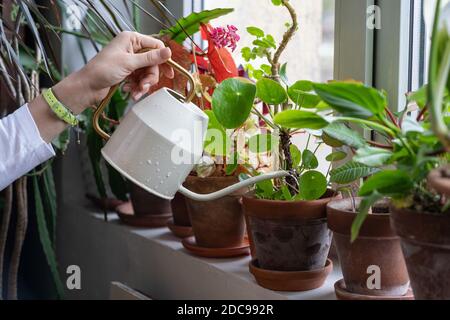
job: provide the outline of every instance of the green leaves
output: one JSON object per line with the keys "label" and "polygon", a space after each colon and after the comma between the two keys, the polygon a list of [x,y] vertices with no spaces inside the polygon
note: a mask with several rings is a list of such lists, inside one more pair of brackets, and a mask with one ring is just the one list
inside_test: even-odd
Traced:
{"label": "green leaves", "polygon": [[313,83],[310,81],[302,80],[297,82],[288,88],[288,94],[291,100],[297,105],[304,108],[315,108],[321,101],[320,97],[311,92],[313,89]]}
{"label": "green leaves", "polygon": [[307,149],[303,151],[302,158],[302,164],[303,168],[308,170],[310,169],[314,169],[318,168],[319,164],[318,160],[314,153]]}
{"label": "green leaves", "polygon": [[252,26],[247,28],[247,31],[249,34],[259,38],[264,37],[265,35],[264,31],[262,29]]}
{"label": "green leaves", "polygon": [[340,167],[335,169],[330,172],[331,182],[341,184],[348,184],[358,180],[369,176],[375,173],[381,171],[377,168],[370,167],[353,161],[351,161]]}
{"label": "green leaves", "polygon": [[277,6],[281,6],[282,2],[281,0],[271,0],[274,5]]}
{"label": "green leaves", "polygon": [[354,161],[358,162],[365,165],[375,167],[379,167],[387,164],[393,155],[393,154],[390,150],[372,147],[365,147],[358,150],[354,158]]}
{"label": "green leaves", "polygon": [[213,111],[219,123],[228,129],[234,129],[240,127],[248,118],[251,112],[256,93],[256,89],[255,85],[246,80],[239,78],[234,78],[232,79],[228,79],[222,82],[214,92],[212,104]]}
{"label": "green leaves", "polygon": [[370,196],[363,198],[361,202],[359,207],[359,211],[352,225],[351,230],[351,241],[354,242],[357,238],[359,234],[361,228],[366,218],[371,207],[377,202],[382,199],[383,199],[383,196],[377,192],[373,192]]}
{"label": "green leaves", "polygon": [[298,147],[293,144],[290,147],[291,156],[294,169],[300,165],[302,158],[302,154],[298,148]]}
{"label": "green leaves", "polygon": [[314,88],[317,94],[328,104],[335,110],[344,116],[365,119],[371,118],[375,115],[382,115],[387,104],[387,100],[385,95],[376,89],[370,88],[360,84],[355,83],[333,82],[335,83],[323,84],[314,84]]}
{"label": "green leaves", "polygon": [[399,197],[403,197],[411,191],[413,187],[413,183],[410,177],[406,172],[398,170],[389,170],[385,171],[382,171],[374,175],[367,180],[361,188],[359,194],[361,196],[368,196],[375,192],[377,192],[385,196],[395,198]]}
{"label": "green leaves", "polygon": [[231,148],[231,141],[224,128],[219,122],[216,117],[213,111],[209,110],[205,110],[205,112],[209,118],[209,122],[208,129],[205,141],[204,148],[206,152],[213,156],[225,156]]}
{"label": "green leaves", "polygon": [[172,27],[169,29],[162,30],[159,34],[166,35],[170,35],[171,39],[175,41],[180,44],[187,39],[188,35],[191,36],[198,32],[202,23],[206,24],[207,23],[212,20],[228,14],[234,11],[234,9],[228,8],[219,8],[212,10],[207,10],[197,13],[193,13],[188,16],[181,19]]}
{"label": "green leaves", "polygon": [[281,126],[286,128],[301,129],[311,129],[316,130],[321,129],[325,127],[329,124],[326,120],[317,114],[312,112],[299,110],[288,110],[277,114],[274,119],[275,123]]}
{"label": "green leaves", "polygon": [[280,84],[273,80],[264,78],[259,80],[256,85],[257,91],[256,95],[264,102],[270,105],[278,105],[284,103],[287,99],[287,94],[284,88]]}
{"label": "green leaves", "polygon": [[348,146],[358,149],[366,146],[366,142],[362,136],[356,131],[352,130],[342,123],[334,122],[324,129],[324,133],[331,138],[335,140],[339,141]]}
{"label": "green leaves", "polygon": [[330,162],[342,161],[343,160],[347,157],[347,153],[346,153],[342,151],[337,151],[332,153],[326,157],[326,160]]}
{"label": "green leaves", "polygon": [[308,171],[302,175],[299,179],[299,190],[300,188],[299,197],[303,200],[308,200],[310,201],[319,199],[326,193],[327,187],[327,180],[325,176],[321,173],[317,171]]}

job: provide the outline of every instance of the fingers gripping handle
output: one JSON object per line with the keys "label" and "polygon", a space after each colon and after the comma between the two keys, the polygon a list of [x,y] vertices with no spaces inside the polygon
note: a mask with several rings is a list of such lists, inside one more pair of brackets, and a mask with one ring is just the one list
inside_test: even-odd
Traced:
{"label": "fingers gripping handle", "polygon": [[[114,94],[119,87],[120,83],[112,87],[107,95],[96,109],[94,113],[93,120],[93,127],[96,132],[105,140],[109,140],[110,135],[104,131],[101,127],[99,122],[102,115],[106,107]],[[188,79],[190,83],[190,90],[185,100],[186,103],[190,103],[194,98],[196,93],[196,89],[197,83],[194,78],[189,71],[185,69],[180,65],[171,59],[165,62],[178,71]],[[143,49],[137,53],[144,53],[149,51],[153,49]]]}

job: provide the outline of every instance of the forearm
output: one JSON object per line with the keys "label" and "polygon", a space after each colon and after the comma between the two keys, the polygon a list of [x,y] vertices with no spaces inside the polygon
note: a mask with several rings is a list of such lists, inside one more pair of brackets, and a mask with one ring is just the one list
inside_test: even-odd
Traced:
{"label": "forearm", "polygon": [[[95,103],[95,98],[93,93],[87,84],[86,78],[83,74],[84,71],[80,71],[71,75],[53,87],[53,91],[58,100],[73,111],[77,115],[83,112],[88,107],[89,107]],[[59,135],[63,131],[67,128],[67,124],[56,116],[42,96],[41,94],[29,104],[29,108],[43,140],[49,143]]]}

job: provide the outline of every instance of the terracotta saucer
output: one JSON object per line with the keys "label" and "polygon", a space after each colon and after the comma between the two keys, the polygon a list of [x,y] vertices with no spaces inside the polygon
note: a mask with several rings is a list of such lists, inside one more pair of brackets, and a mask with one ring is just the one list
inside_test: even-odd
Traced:
{"label": "terracotta saucer", "polygon": [[122,223],[130,226],[142,228],[159,228],[167,226],[167,222],[171,217],[171,213],[164,214],[158,215],[151,215],[135,216],[134,213],[133,207],[131,202],[128,202],[121,205],[117,206],[115,210],[117,213]]}
{"label": "terracotta saucer", "polygon": [[347,291],[344,280],[343,278],[334,284],[336,296],[339,300],[414,300],[414,296],[412,291],[410,288],[405,296],[374,296],[358,294],[352,293]]}
{"label": "terracotta saucer", "polygon": [[173,219],[169,219],[168,223],[167,221],[167,226],[174,235],[179,238],[185,238],[193,236],[193,232],[192,227],[182,226],[178,226],[174,224],[174,220]]}
{"label": "terracotta saucer", "polygon": [[193,236],[188,238],[184,238],[182,241],[184,248],[194,255],[207,258],[227,258],[243,256],[249,255],[250,253],[249,245],[248,240],[244,240],[243,245],[239,246],[227,248],[208,248],[200,247],[196,244],[195,237]]}
{"label": "terracotta saucer", "polygon": [[257,259],[251,261],[249,267],[250,273],[252,273],[259,285],[265,288],[276,291],[309,291],[320,287],[324,284],[326,279],[333,269],[333,265],[332,260],[328,259],[324,268],[323,269],[308,271],[277,271],[261,269],[259,266]]}

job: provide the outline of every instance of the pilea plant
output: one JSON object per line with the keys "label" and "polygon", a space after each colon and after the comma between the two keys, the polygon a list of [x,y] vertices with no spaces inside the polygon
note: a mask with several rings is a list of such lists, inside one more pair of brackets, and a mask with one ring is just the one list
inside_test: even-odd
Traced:
{"label": "pilea plant", "polygon": [[[248,33],[255,37],[252,48],[246,47],[242,49],[242,56],[249,63],[257,58],[265,58],[268,62],[257,68],[250,64],[246,65],[250,78],[256,82],[242,78],[229,79],[220,84],[214,93],[212,107],[216,119],[224,128],[235,129],[242,126],[253,116],[261,121],[263,125],[263,131],[247,140],[247,145],[251,151],[258,153],[272,153],[273,157],[273,168],[287,170],[292,174],[283,180],[275,181],[268,181],[258,184],[256,188],[256,196],[261,199],[278,200],[315,200],[321,198],[326,192],[329,185],[329,179],[330,169],[326,175],[316,170],[319,166],[319,161],[316,154],[322,144],[333,145],[333,139],[329,137],[322,138],[322,129],[328,125],[328,121],[318,114],[330,109],[313,91],[313,83],[305,80],[298,81],[291,85],[287,79],[286,72],[287,64],[280,64],[280,58],[299,26],[297,14],[288,0],[272,1],[275,6],[281,6],[287,9],[292,19],[291,23],[286,24],[287,30],[280,44],[276,46],[276,41],[273,36],[256,27],[252,26],[247,28]],[[305,150],[301,151],[292,141],[293,136],[302,133],[307,133],[308,139]],[[348,155],[342,151],[336,151],[329,155],[325,160],[331,163],[345,159]],[[312,152],[309,148],[313,137],[319,139]]]}
{"label": "pilea plant", "polygon": [[[438,0],[433,36],[430,64],[429,84],[408,96],[408,107],[412,104],[419,107],[419,116],[413,116],[410,108],[406,107],[402,112],[396,115],[389,111],[387,98],[384,92],[355,83],[345,83],[313,84],[314,90],[338,115],[328,121],[335,122],[324,130],[331,137],[355,149],[355,156],[352,162],[334,170],[332,176],[336,182],[344,183],[352,168],[364,166],[367,173],[373,174],[360,188],[359,195],[364,197],[359,209],[359,213],[352,226],[352,240],[356,239],[360,229],[371,207],[382,198],[389,197],[397,208],[407,208],[417,212],[440,214],[450,214],[450,201],[430,188],[426,179],[431,170],[440,165],[448,164],[450,157],[448,150],[450,119],[448,115],[450,105],[449,86],[450,54],[450,45],[448,28],[439,26],[440,3]],[[380,142],[366,141],[355,131],[345,128],[345,122],[375,131]]]}

